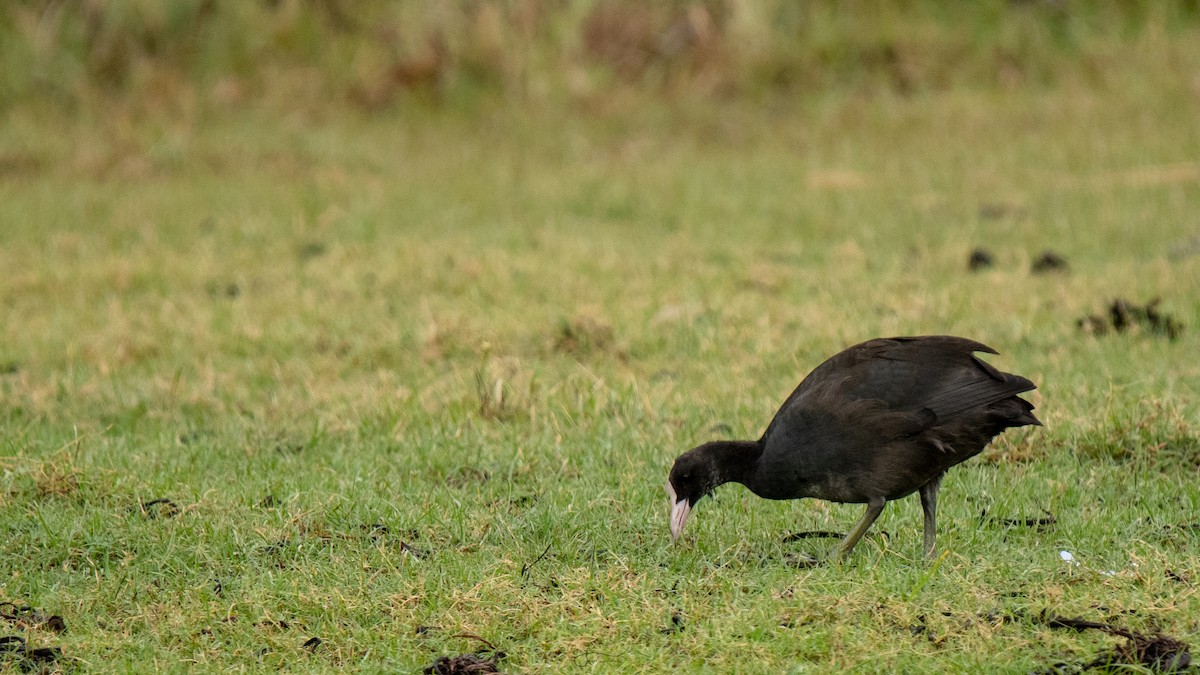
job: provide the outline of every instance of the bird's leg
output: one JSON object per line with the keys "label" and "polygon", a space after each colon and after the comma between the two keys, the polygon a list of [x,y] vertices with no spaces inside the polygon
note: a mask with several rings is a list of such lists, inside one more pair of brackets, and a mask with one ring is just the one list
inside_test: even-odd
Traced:
{"label": "bird's leg", "polygon": [[922,507],[924,512],[924,549],[926,557],[933,557],[935,551],[937,495],[944,472],[919,488]]}
{"label": "bird's leg", "polygon": [[852,530],[835,550],[832,557],[838,559],[848,555],[878,517],[886,504],[886,499],[877,496],[869,501],[865,512]]}

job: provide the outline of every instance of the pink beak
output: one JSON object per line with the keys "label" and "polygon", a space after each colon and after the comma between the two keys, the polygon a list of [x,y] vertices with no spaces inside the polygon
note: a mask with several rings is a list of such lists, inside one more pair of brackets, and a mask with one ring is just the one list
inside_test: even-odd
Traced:
{"label": "pink beak", "polygon": [[683,530],[691,510],[691,506],[687,499],[679,500],[671,484],[668,481],[666,488],[669,498],[670,509],[670,527],[673,543],[678,539]]}

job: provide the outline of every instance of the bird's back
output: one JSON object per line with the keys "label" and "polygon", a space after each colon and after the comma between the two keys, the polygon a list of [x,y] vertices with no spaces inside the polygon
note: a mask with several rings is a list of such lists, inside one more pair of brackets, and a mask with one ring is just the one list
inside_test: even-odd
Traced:
{"label": "bird's back", "polygon": [[1033,406],[1016,395],[1037,388],[1025,377],[1002,372],[975,356],[975,352],[997,353],[984,344],[950,335],[876,339],[847,348],[813,370],[787,399],[760,440],[764,447],[759,480],[768,496],[779,498],[812,496],[839,501],[865,501],[876,494],[892,499],[908,494],[950,467],[980,452],[991,439],[1006,428],[1039,423],[1032,413]]}

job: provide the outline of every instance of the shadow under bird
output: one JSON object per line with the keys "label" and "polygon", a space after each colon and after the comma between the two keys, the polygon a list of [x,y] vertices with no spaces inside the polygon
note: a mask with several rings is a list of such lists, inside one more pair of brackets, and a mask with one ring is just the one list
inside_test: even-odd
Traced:
{"label": "shadow under bird", "polygon": [[952,335],[874,339],[845,349],[814,369],[789,396],[758,441],[714,441],[698,446],[678,457],[669,475],[670,525],[673,541],[679,537],[696,502],[727,481],[740,483],[762,498],[781,500],[811,497],[839,503],[866,503],[866,512],[833,553],[834,558],[848,554],[879,516],[887,502],[919,492],[924,513],[924,550],[932,556],[935,546],[937,494],[946,470],[974,456],[1006,428],[1041,424],[1032,412],[1034,406],[1016,395],[1036,389],[1036,385],[1024,377],[1002,372],[976,356],[975,352],[999,353],[982,343]]}

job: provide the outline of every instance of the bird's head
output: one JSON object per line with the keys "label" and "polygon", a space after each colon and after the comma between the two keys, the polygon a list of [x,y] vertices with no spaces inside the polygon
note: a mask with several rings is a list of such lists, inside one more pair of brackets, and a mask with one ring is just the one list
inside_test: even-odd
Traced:
{"label": "bird's head", "polygon": [[701,498],[709,494],[722,482],[718,478],[717,468],[710,443],[697,447],[678,457],[671,469],[666,487],[670,505],[670,527],[673,542],[678,539],[686,523],[692,509]]}

